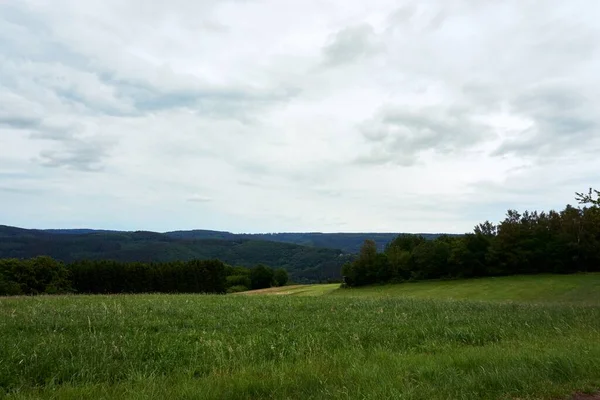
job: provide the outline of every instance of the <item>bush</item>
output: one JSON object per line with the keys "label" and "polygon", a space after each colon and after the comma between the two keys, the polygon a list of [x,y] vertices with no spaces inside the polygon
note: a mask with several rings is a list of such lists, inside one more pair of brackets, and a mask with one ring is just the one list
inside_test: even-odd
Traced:
{"label": "bush", "polygon": [[235,286],[243,286],[247,287],[247,288],[251,286],[251,281],[249,275],[230,275],[232,276],[227,276],[226,281],[227,279],[227,287],[229,288]]}
{"label": "bush", "polygon": [[71,284],[69,272],[63,263],[55,260],[49,257],[42,256],[28,260],[10,259],[0,260],[0,294],[5,295],[34,294],[54,294],[71,292]]}
{"label": "bush", "polygon": [[227,293],[235,293],[247,291],[249,290],[248,287],[241,285],[236,285],[231,287],[230,286],[227,290]]}
{"label": "bush", "polygon": [[287,283],[289,279],[288,273],[285,269],[281,268],[274,270],[274,280],[275,286],[285,286]]}
{"label": "bush", "polygon": [[274,273],[273,269],[263,265],[259,265],[254,268],[250,271],[251,289],[257,289],[268,288],[272,286],[274,277]]}

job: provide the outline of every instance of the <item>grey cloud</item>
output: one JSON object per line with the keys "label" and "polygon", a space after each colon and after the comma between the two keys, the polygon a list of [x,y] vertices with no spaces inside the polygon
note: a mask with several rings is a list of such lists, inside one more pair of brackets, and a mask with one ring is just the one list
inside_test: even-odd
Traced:
{"label": "grey cloud", "polygon": [[333,189],[329,188],[318,187],[313,189],[313,191],[317,194],[321,196],[333,198],[340,198],[341,196],[345,194],[340,190]]}
{"label": "grey cloud", "polygon": [[108,155],[108,146],[103,144],[86,141],[79,139],[65,142],[61,149],[57,150],[45,150],[40,153],[37,160],[42,166],[54,168],[66,168],[86,172],[93,172],[102,170],[104,167],[103,161]]}
{"label": "grey cloud", "polygon": [[368,24],[348,27],[337,32],[332,38],[330,42],[323,49],[323,53],[326,65],[333,66],[342,64],[351,63],[376,52],[378,47],[377,38],[372,26]]}
{"label": "grey cloud", "polygon": [[43,120],[40,111],[35,103],[28,101],[20,96],[11,93],[9,89],[0,85],[0,127],[21,130],[25,130],[36,129],[41,125]]}
{"label": "grey cloud", "polygon": [[235,182],[237,182],[237,184],[250,187],[264,187],[265,185],[255,181],[243,179],[239,179]]}
{"label": "grey cloud", "polygon": [[585,96],[585,88],[572,87],[562,84],[546,84],[536,86],[523,91],[512,100],[511,105],[513,112],[531,121],[532,126],[520,133],[519,137],[507,140],[495,150],[494,155],[502,155],[511,154],[523,156],[555,156],[568,151],[580,151],[581,149],[600,148],[600,118],[597,114],[594,100]]}
{"label": "grey cloud", "polygon": [[9,117],[0,118],[0,126],[5,126],[15,129],[21,129],[30,131],[28,136],[32,139],[54,142],[54,146],[59,149],[50,149],[41,151],[37,160],[41,165],[49,167],[65,167],[85,171],[94,171],[102,169],[102,162],[108,155],[109,143],[94,136],[85,136],[85,126],[79,123],[72,123],[48,119]]}
{"label": "grey cloud", "polygon": [[63,121],[42,120],[36,128],[29,136],[33,139],[38,139],[59,142],[65,142],[77,140],[76,137],[85,132],[85,127],[79,123],[71,123]]}
{"label": "grey cloud", "polygon": [[[102,54],[80,53],[55,37],[51,22],[40,13],[34,13],[22,6],[0,4],[0,46],[3,50],[4,60],[0,56],[0,80],[7,85],[6,89],[18,93],[24,93],[26,87],[31,96],[40,97],[41,92],[54,95],[62,102],[62,106],[77,109],[85,108],[85,112],[92,115],[125,116],[143,116],[150,112],[189,107],[204,116],[219,118],[238,118],[249,122],[258,110],[273,104],[287,101],[299,93],[297,88],[291,86],[281,87],[255,87],[239,85],[221,86],[210,85],[196,76],[174,72],[167,67],[158,68],[142,63],[133,56],[119,61],[128,68],[117,68],[112,60],[102,58]],[[223,29],[218,22],[204,21],[208,29]],[[18,121],[10,121],[14,126]]]}
{"label": "grey cloud", "polygon": [[0,105],[4,106],[0,112],[0,127],[27,131],[31,139],[53,142],[53,149],[42,150],[35,160],[45,167],[65,167],[85,171],[94,171],[102,169],[102,162],[108,154],[109,144],[106,140],[101,140],[97,137],[86,135],[86,127],[80,123],[75,123],[55,117],[42,118],[33,114],[29,116],[17,109],[11,109],[10,104],[6,104],[0,98]]}
{"label": "grey cloud", "polygon": [[407,4],[399,8],[389,15],[387,22],[387,31],[391,32],[408,28],[415,29],[422,31],[434,31],[441,28],[447,16],[445,9],[439,5],[435,7],[429,7],[426,5]]}
{"label": "grey cloud", "polygon": [[203,116],[223,117],[227,118],[256,112],[257,108],[279,102],[283,102],[298,94],[297,90],[290,88],[285,88],[281,90],[263,89],[254,89],[239,87],[216,87],[202,84],[196,77],[190,76],[178,75],[173,78],[177,81],[172,83],[165,81],[161,86],[161,82],[137,81],[105,76],[103,81],[113,86],[120,97],[128,100],[133,104],[138,114],[143,114],[147,112],[180,108],[193,108]]}
{"label": "grey cloud", "polygon": [[212,198],[200,195],[192,195],[194,196],[190,196],[187,200],[188,202],[203,203],[211,202],[212,200]]}
{"label": "grey cloud", "polygon": [[385,164],[390,163],[408,166],[415,164],[421,153],[430,150],[440,153],[456,153],[467,149],[486,139],[492,138],[493,134],[489,127],[476,121],[466,109],[450,107],[430,107],[413,110],[397,109],[385,109],[371,120],[367,121],[360,127],[363,137],[370,148],[369,153],[358,157],[355,161],[361,164]]}
{"label": "grey cloud", "polygon": [[8,115],[0,115],[0,126],[7,127],[13,129],[25,130],[38,128],[41,124],[41,119],[35,117],[31,117],[15,115],[14,116]]}
{"label": "grey cloud", "polygon": [[30,188],[15,187],[7,186],[0,186],[0,192],[12,194],[35,194],[43,192],[43,190]]}
{"label": "grey cloud", "polygon": [[53,62],[75,64],[83,66],[89,63],[89,59],[73,51],[53,38],[52,30],[40,15],[16,2],[2,2],[0,6],[0,46],[2,50],[2,54],[12,60],[24,62]]}

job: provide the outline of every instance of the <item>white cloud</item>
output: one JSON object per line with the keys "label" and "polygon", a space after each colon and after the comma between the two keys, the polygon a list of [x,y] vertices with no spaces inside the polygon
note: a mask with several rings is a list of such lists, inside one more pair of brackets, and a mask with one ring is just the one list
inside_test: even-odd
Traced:
{"label": "white cloud", "polygon": [[25,0],[0,4],[0,223],[31,227],[87,227],[160,230],[202,228],[236,231],[466,231],[482,219],[497,220],[508,207],[561,207],[579,191],[599,182],[600,120],[599,29],[600,6],[585,1],[536,3],[528,1],[480,2],[467,0],[391,1],[304,1],[179,0],[154,2],[103,0]]}

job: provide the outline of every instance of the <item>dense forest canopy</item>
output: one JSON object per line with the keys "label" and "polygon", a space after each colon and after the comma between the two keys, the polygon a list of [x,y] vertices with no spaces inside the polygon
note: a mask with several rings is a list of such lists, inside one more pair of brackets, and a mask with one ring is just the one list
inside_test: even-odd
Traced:
{"label": "dense forest canopy", "polygon": [[321,282],[330,279],[340,279],[340,269],[345,262],[352,258],[352,254],[345,254],[341,250],[303,246],[290,243],[243,239],[228,240],[222,239],[197,239],[175,238],[168,235],[152,232],[90,232],[67,234],[50,231],[30,230],[4,226],[0,226],[0,258],[31,258],[43,255],[68,263],[80,260],[110,260],[122,262],[162,262],[185,261],[197,259],[218,259],[230,265],[251,267],[262,264],[287,270],[294,281],[301,283]]}
{"label": "dense forest canopy", "polygon": [[342,272],[347,286],[358,286],[376,283],[412,280],[448,278],[462,278],[516,274],[561,273],[600,271],[600,191],[590,189],[588,193],[576,193],[576,199],[582,207],[566,206],[562,211],[536,212],[509,210],[504,220],[497,225],[487,221],[476,226],[474,232],[459,237],[441,236],[433,240],[427,240],[419,235],[400,235],[387,246],[383,252],[378,252],[376,243],[366,240],[356,261],[344,265]]}
{"label": "dense forest canopy", "polygon": [[146,263],[138,262],[126,263],[104,260],[86,260],[65,264],[46,256],[42,256],[29,259],[0,259],[0,295],[22,295],[72,293],[103,294],[116,293],[148,293],[152,292],[169,293],[228,293],[285,285],[288,281],[287,271],[280,269],[274,270],[268,266],[260,265],[250,268],[229,266],[218,260],[196,260],[159,263]]}
{"label": "dense forest canopy", "polygon": [[[194,240],[194,241],[211,239],[233,241],[265,241],[294,244],[303,246],[333,249],[338,249],[344,253],[358,254],[365,239],[367,238],[375,241],[379,249],[383,248],[400,233],[337,233],[303,232],[263,233],[253,234],[241,233],[237,234],[223,231],[204,230],[167,231],[163,235],[169,238],[176,239]],[[43,233],[67,235],[95,234],[100,233],[129,235],[133,232],[126,232],[86,229],[49,229],[36,232]],[[441,235],[441,233],[422,233],[421,235],[428,239],[433,239]]]}

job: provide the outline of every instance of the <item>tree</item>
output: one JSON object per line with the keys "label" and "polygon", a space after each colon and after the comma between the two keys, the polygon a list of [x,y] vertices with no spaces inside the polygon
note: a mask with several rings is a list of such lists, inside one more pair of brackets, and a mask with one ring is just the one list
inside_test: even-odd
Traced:
{"label": "tree", "polygon": [[[576,199],[579,203],[580,204],[591,204],[594,206],[600,206],[600,191],[590,188],[589,189],[588,193],[582,193],[576,192]],[[596,199],[593,198],[594,195],[596,195]]]}
{"label": "tree", "polygon": [[251,286],[252,289],[257,289],[268,288],[272,286],[274,275],[274,271],[270,268],[261,264],[257,266],[252,269],[250,274]]}
{"label": "tree", "polygon": [[6,294],[10,295],[21,294],[50,294],[63,293],[71,291],[71,284],[69,273],[64,264],[45,256],[40,256],[32,259],[24,260],[14,259],[0,260],[0,294]]}
{"label": "tree", "polygon": [[285,286],[289,280],[288,273],[285,269],[281,268],[279,268],[274,271],[274,280],[275,286]]}
{"label": "tree", "polygon": [[342,268],[342,274],[345,278],[345,282],[347,286],[359,286],[371,284],[377,282],[380,275],[387,275],[388,266],[387,257],[382,258],[378,257],[376,243],[372,240],[365,240],[361,248],[360,253],[355,261],[351,263],[346,263]]}

